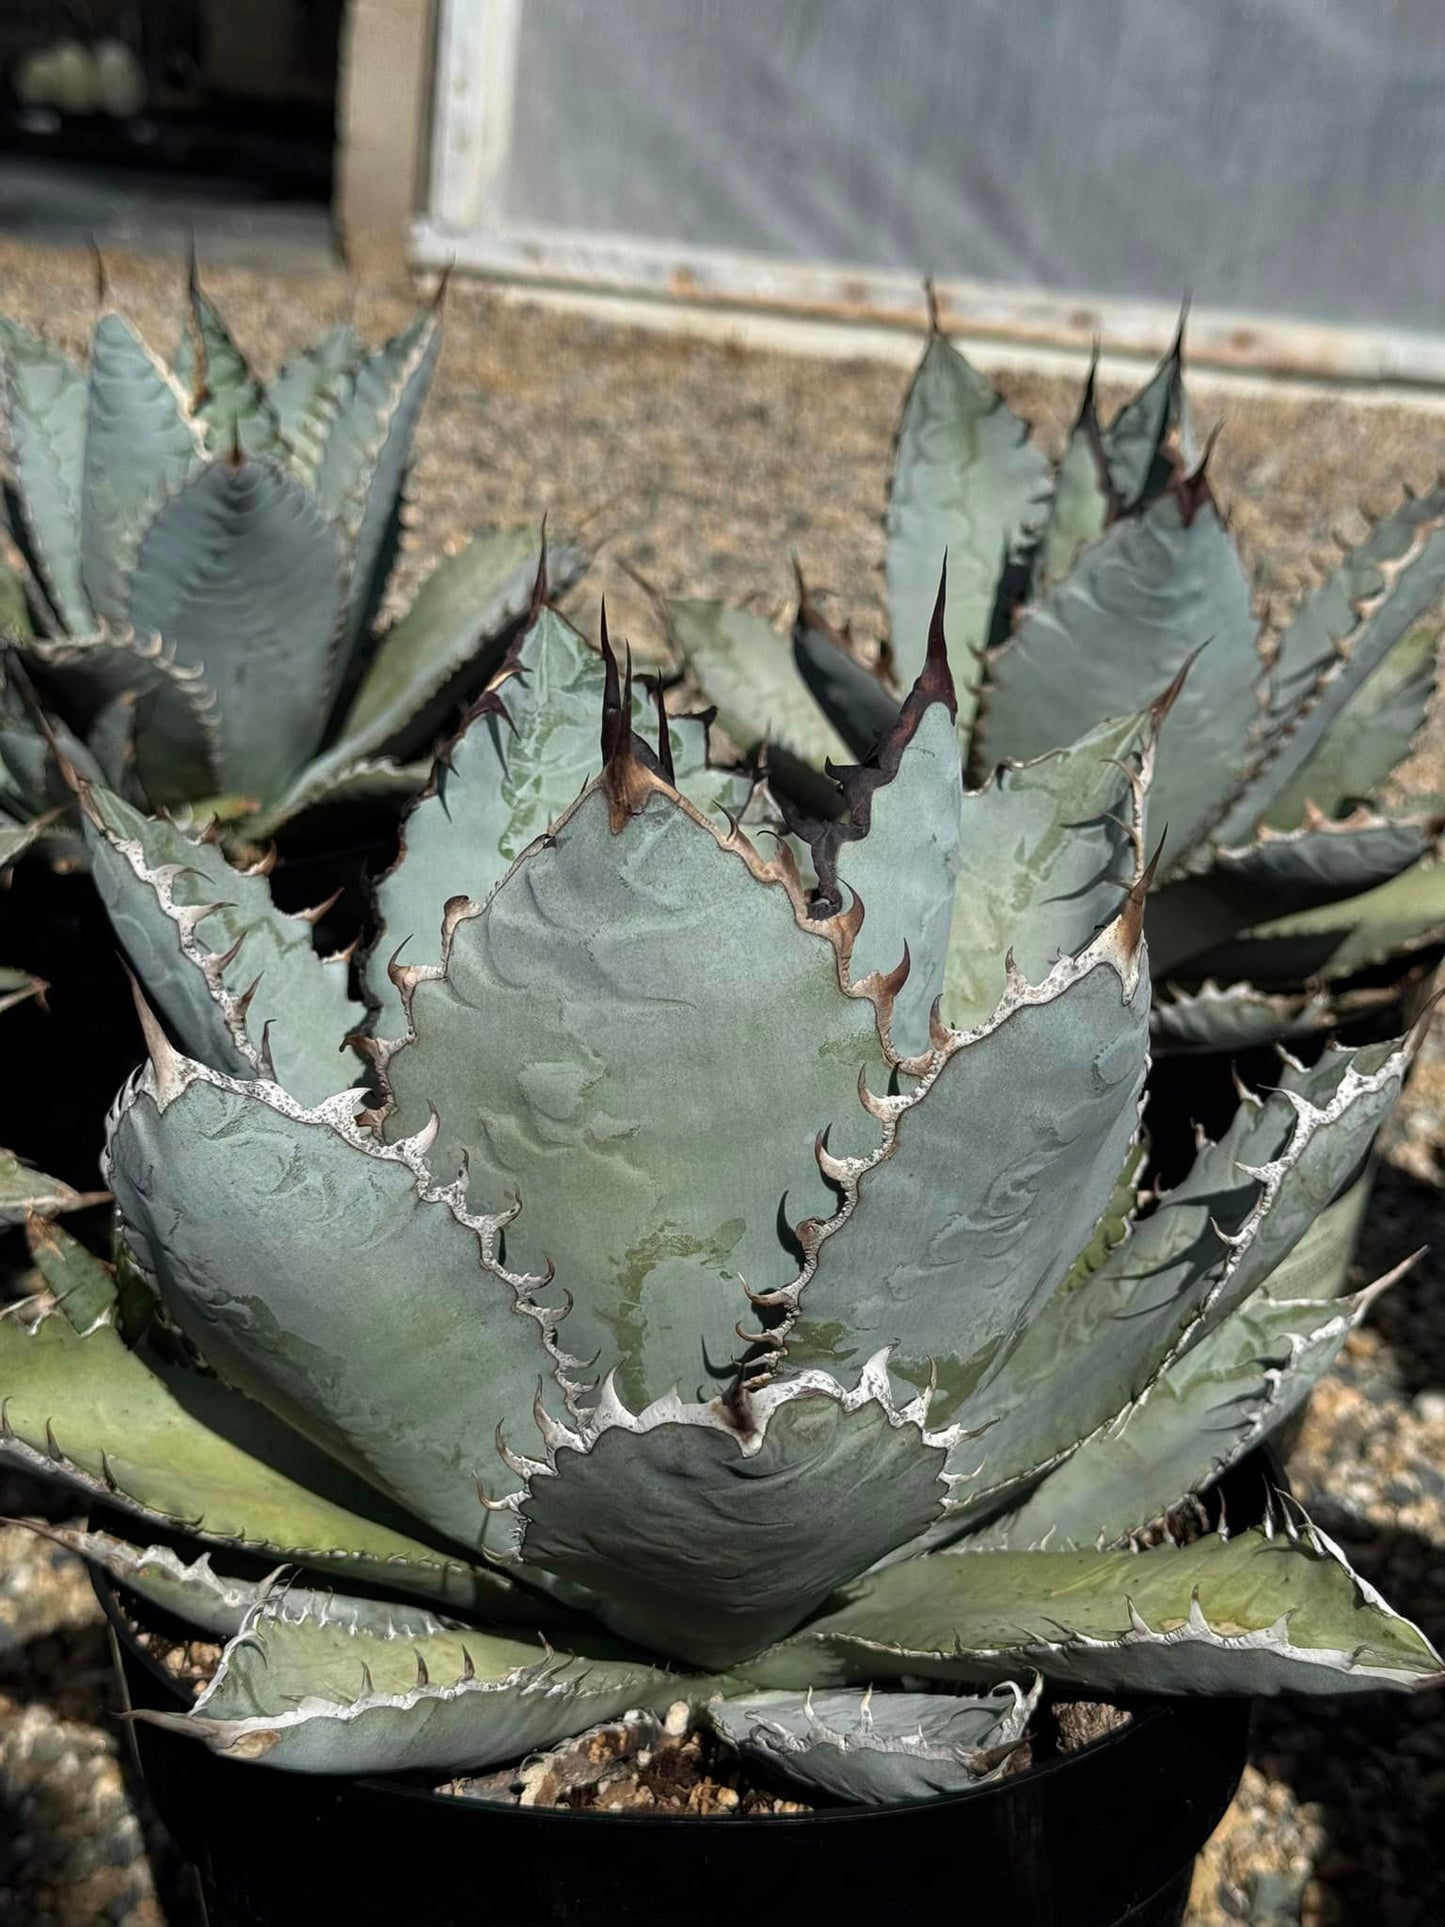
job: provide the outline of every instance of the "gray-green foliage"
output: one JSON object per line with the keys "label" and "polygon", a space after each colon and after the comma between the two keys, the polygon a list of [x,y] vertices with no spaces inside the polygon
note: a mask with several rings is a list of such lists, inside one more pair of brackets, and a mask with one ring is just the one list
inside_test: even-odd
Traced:
{"label": "gray-green foliage", "polygon": [[[343,325],[300,354],[267,386],[253,371],[193,275],[180,347],[168,367],[109,304],[98,315],[85,368],[0,316],[0,433],[9,557],[0,552],[0,641],[22,659],[53,715],[64,719],[111,789],[146,809],[216,802],[228,820],[247,816],[250,834],[264,837],[308,808],[413,793],[426,775],[409,760],[428,750],[451,709],[484,686],[529,605],[541,547],[537,530],[488,533],[437,566],[407,613],[384,630],[378,618],[396,549],[415,428],[438,360],[441,319],[433,306],[375,351]],[[43,813],[44,787],[33,770],[24,786],[7,781],[0,808],[19,825]],[[13,776],[8,734],[31,732],[30,762],[43,747],[24,716],[6,718],[5,777]],[[570,566],[553,545],[554,577]]]}
{"label": "gray-green foliage", "polygon": [[[367,974],[373,1018],[359,1058],[334,1053],[366,1020],[253,874],[89,785],[83,814],[97,881],[147,992],[150,1060],[116,1105],[107,1154],[128,1288],[54,1229],[43,1239],[44,1294],[0,1320],[0,1453],[106,1499],[130,1521],[66,1540],[138,1594],[228,1641],[216,1678],[175,1726],[227,1754],[306,1771],[463,1770],[507,1761],[626,1711],[655,1716],[679,1700],[815,1797],[890,1801],[968,1785],[999,1770],[1024,1735],[1038,1677],[1093,1692],[1343,1690],[1432,1680],[1438,1657],[1307,1522],[1271,1512],[1260,1528],[1175,1542],[1209,1485],[1302,1397],[1365,1307],[1334,1262],[1375,1129],[1402,1082],[1412,1042],[1288,1068],[1162,1201],[1140,1201],[1139,1107],[1149,1043],[1142,825],[1158,712],[966,793],[939,606],[921,676],[872,764],[842,771],[839,814],[803,837],[781,831],[762,793],[709,766],[696,723],[651,730],[631,681],[543,608],[406,819],[402,857],[379,891],[385,929]],[[908,998],[914,979],[961,1000],[955,1023]]]}
{"label": "gray-green foliage", "polygon": [[1150,914],[1157,1042],[1183,1048],[1236,1048],[1325,1026],[1360,1001],[1351,976],[1445,941],[1445,873],[1433,858],[1441,823],[1437,799],[1378,800],[1420,728],[1434,683],[1445,567],[1445,482],[1388,513],[1286,619],[1262,630],[1238,556],[1191,441],[1182,389],[1180,341],[1111,424],[1099,422],[1092,378],[1053,478],[1022,422],[941,334],[932,334],[903,407],[888,501],[886,571],[891,654],[875,665],[802,596],[789,650],[766,624],[699,600],[673,606],[669,618],[680,653],[743,751],[770,735],[791,753],[773,772],[802,808],[817,810],[814,774],[834,732],[861,754],[882,734],[923,657],[929,608],[945,554],[952,585],[948,639],[966,769],[980,782],[1128,716],[1183,676],[1162,731],[1150,816],[1165,845]]}

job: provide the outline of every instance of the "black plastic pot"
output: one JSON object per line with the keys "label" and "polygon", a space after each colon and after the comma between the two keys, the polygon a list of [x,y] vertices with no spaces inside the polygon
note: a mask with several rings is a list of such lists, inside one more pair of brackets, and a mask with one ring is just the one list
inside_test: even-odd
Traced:
{"label": "black plastic pot", "polygon": [[[393,1927],[636,1927],[685,1919],[689,1927],[733,1927],[745,1920],[885,1918],[932,1888],[961,1919],[1020,1927],[1179,1927],[1196,1856],[1232,1800],[1245,1760],[1250,1713],[1245,1699],[1138,1701],[1129,1724],[1078,1751],[966,1794],[883,1809],[830,1809],[793,1817],[710,1819],[540,1811],[443,1796],[402,1781],[304,1776],[220,1758],[193,1741],[137,1721],[131,1727],[136,1761],[159,1816],[200,1873],[214,1926],[313,1927],[319,1919]],[[183,1636],[181,1627],[98,1578],[129,1707],[183,1711],[188,1702],[171,1677],[135,1640],[131,1618]],[[1223,1481],[1230,1519],[1240,1525],[1259,1520],[1268,1486],[1285,1482],[1276,1462],[1261,1452]]]}
{"label": "black plastic pot", "polygon": [[[310,1927],[329,1920],[402,1927],[630,1927],[685,1921],[688,1927],[732,1927],[747,1921],[885,1919],[931,1890],[959,1919],[1034,1927],[1179,1927],[1195,1857],[1232,1800],[1244,1763],[1250,1707],[1243,1700],[1153,1702],[1123,1728],[1069,1756],[967,1794],[884,1809],[832,1809],[794,1817],[707,1819],[538,1811],[441,1796],[396,1782],[297,1775],[216,1757],[195,1741],[136,1722],[135,1756],[158,1815],[199,1872],[214,1926]],[[177,1710],[185,1704],[174,1683],[134,1642],[104,1581],[97,1586],[113,1627],[130,1705]]]}

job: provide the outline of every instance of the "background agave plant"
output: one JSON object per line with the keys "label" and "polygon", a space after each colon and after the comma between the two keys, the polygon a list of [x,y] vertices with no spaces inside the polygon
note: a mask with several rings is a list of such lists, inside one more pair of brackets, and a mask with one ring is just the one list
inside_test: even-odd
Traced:
{"label": "background agave plant", "polygon": [[[379,631],[377,621],[397,545],[412,439],[440,348],[436,303],[380,349],[366,351],[349,326],[335,328],[263,385],[192,273],[181,347],[168,368],[105,300],[84,370],[20,326],[0,318],[8,558],[0,561],[0,629],[74,733],[68,751],[88,774],[148,809],[216,801],[263,837],[317,804],[415,792],[439,726],[494,670],[508,631],[526,611],[540,545],[536,529],[487,533],[437,567],[400,620]],[[20,831],[53,801],[14,735],[24,720],[6,712],[4,809]]]}
{"label": "background agave plant", "polygon": [[[370,1100],[345,1084],[346,979],[268,899],[265,881],[97,788],[83,795],[97,881],[170,1035],[147,1014],[150,1062],[120,1097],[109,1134],[122,1263],[114,1274],[52,1229],[38,1254],[50,1291],[0,1321],[1,1452],[124,1510],[132,1529],[66,1538],[129,1585],[227,1640],[219,1671],[180,1726],[223,1752],[308,1771],[468,1768],[513,1759],[601,1719],[691,1699],[732,1739],[817,1788],[861,1800],[965,1784],[995,1768],[1025,1728],[1037,1677],[1095,1691],[1324,1691],[1432,1681],[1440,1660],[1305,1520],[1276,1508],[1260,1530],[1212,1530],[1195,1497],[1304,1393],[1371,1297],[1334,1297],[1332,1217],[1401,1081],[1412,1045],[1327,1054],[1253,1098],[1180,1189],[1140,1210],[1138,1116],[1149,1034],[1141,838],[1158,712],[1098,732],[1073,752],[966,793],[939,607],[923,672],[873,764],[842,772],[843,811],[807,845],[760,846],[738,824],[739,780],[707,767],[697,723],[644,740],[633,689],[543,609],[406,822],[403,856],[379,892],[386,930],[371,969]],[[261,1577],[282,1560],[299,1571],[285,1591]]]}
{"label": "background agave plant", "polygon": [[1092,373],[1061,460],[1054,470],[996,391],[934,327],[902,410],[887,506],[887,599],[892,638],[876,663],[823,617],[803,586],[790,659],[766,621],[711,602],[681,599],[665,605],[674,643],[741,748],[769,740],[776,781],[816,809],[823,763],[866,752],[890,724],[922,660],[932,595],[945,551],[950,568],[949,653],[961,692],[960,735],[971,780],[985,783],[999,763],[1037,759],[1185,676],[1166,725],[1152,809],[1168,836],[1149,916],[1158,1039],[1170,1045],[1238,1048],[1321,1027],[1380,996],[1348,980],[1445,937],[1445,868],[1436,859],[1440,798],[1382,805],[1379,794],[1408,752],[1433,690],[1445,569],[1445,482],[1385,515],[1283,622],[1261,622],[1190,427],[1181,384],[1182,335],[1152,378],[1106,428],[1097,416]]}

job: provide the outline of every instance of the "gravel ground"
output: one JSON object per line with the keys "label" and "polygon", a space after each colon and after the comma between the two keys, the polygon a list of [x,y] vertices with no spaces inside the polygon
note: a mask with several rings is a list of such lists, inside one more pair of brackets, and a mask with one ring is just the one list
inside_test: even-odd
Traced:
{"label": "gravel ground", "polygon": [[[880,498],[902,381],[898,369],[750,353],[491,302],[464,287],[451,296],[447,342],[433,402],[419,434],[412,529],[400,589],[476,525],[550,513],[559,528],[592,517],[612,534],[611,550],[578,599],[582,622],[605,590],[614,629],[645,651],[659,642],[650,609],[615,559],[624,556],[667,591],[720,595],[783,611],[792,550],[865,635],[882,622]],[[74,1563],[21,1531],[0,1528],[0,1919],[38,1927],[189,1927],[200,1918],[188,1877],[143,1809],[119,1738],[104,1630]],[[1191,1925],[1436,1927],[1445,1914],[1445,1729],[1438,1700],[1384,1698],[1262,1709],[1245,1785],[1198,1868]],[[1439,1641],[1445,1635],[1445,1241],[1440,1240],[1440,1188],[1445,1175],[1445,1031],[1434,1037],[1392,1128],[1360,1257],[1361,1274],[1375,1275],[1432,1238],[1442,1244],[1380,1305],[1316,1395],[1288,1468],[1300,1497],[1366,1572]],[[1358,505],[1381,509],[1404,483],[1428,484],[1445,454],[1441,416],[1332,399],[1212,397],[1201,382],[1195,400],[1203,424],[1225,417],[1213,473],[1262,595],[1276,609],[1331,562],[1333,531],[1358,532]],[[354,291],[340,275],[284,279],[227,270],[209,279],[239,337],[264,367],[348,312],[370,334],[397,326],[407,309],[399,297]],[[94,309],[93,271],[84,257],[0,242],[0,307],[78,348]],[[117,299],[163,349],[178,330],[181,273],[174,265],[116,259],[110,264]],[[1053,441],[1074,412],[1073,384],[1025,374],[1003,382],[1011,400]],[[1412,773],[1441,789],[1445,728],[1436,723]],[[17,1480],[0,1481],[0,1512],[36,1509],[45,1497]]]}

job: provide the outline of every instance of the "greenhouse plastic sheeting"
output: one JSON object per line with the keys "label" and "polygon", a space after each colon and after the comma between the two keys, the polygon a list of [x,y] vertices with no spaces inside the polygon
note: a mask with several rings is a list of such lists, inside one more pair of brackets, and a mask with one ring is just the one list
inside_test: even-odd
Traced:
{"label": "greenhouse plastic sheeting", "polygon": [[874,0],[523,0],[509,142],[486,214],[499,228],[568,232],[1025,286],[1174,300],[1187,288],[1210,307],[1436,330],[1445,311],[1445,249],[1440,246],[1445,160],[1445,5],[1435,0]]}

